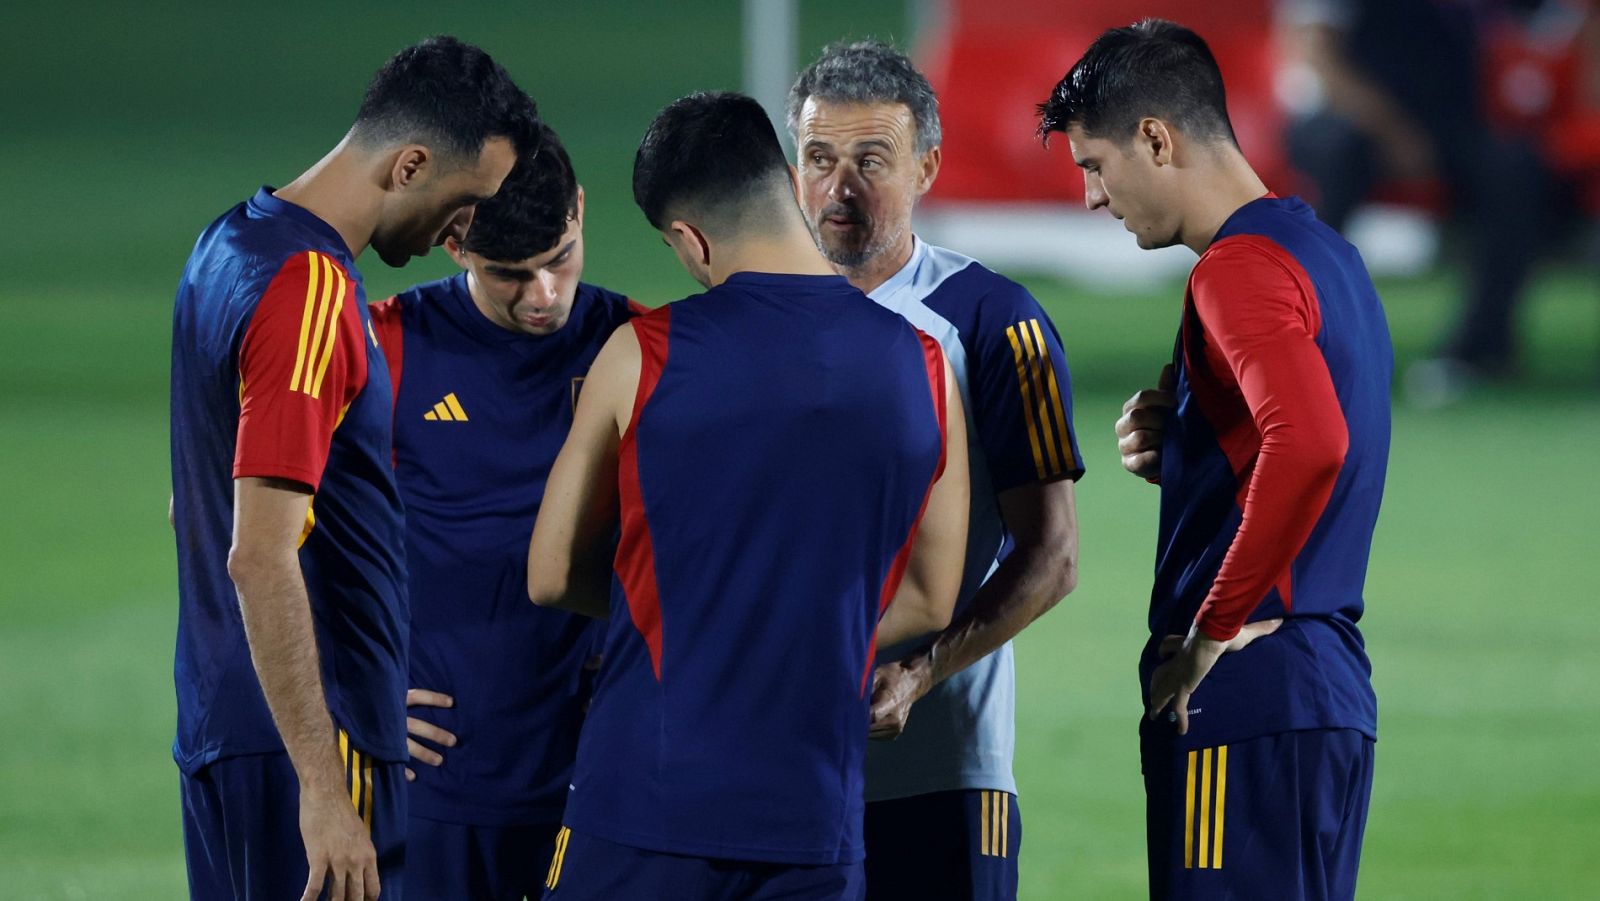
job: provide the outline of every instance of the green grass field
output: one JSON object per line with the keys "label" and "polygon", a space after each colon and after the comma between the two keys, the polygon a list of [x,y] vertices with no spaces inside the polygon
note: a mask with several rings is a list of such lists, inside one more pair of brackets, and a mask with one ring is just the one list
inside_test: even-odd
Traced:
{"label": "green grass field", "polygon": [[[510,20],[408,4],[277,4],[271,16],[242,9],[58,4],[22,20],[0,54],[0,106],[0,202],[14,228],[0,247],[0,456],[12,474],[0,534],[0,867],[6,899],[171,899],[184,893],[176,773],[168,751],[173,726],[174,552],[167,526],[166,374],[171,290],[196,232],[263,181],[283,182],[319,155],[344,127],[364,78],[388,52],[421,35],[448,30],[485,44],[518,75],[565,137],[589,192],[589,277],[654,304],[692,289],[628,201],[628,171],[636,141],[655,108],[689,89],[738,86],[738,5],[532,4]],[[1396,406],[1390,483],[1368,580],[1366,629],[1382,708],[1378,768],[1361,885],[1363,898],[1585,898],[1600,892],[1600,723],[1596,537],[1600,535],[1600,484],[1593,473],[1600,439],[1600,291],[1593,273],[1558,267],[1544,274],[1528,306],[1529,370],[1523,382],[1437,413]],[[1118,470],[1110,428],[1122,399],[1153,375],[1170,349],[1180,288],[1118,296],[1025,276],[1061,327],[1076,387],[1076,422],[1090,472],[1079,487],[1083,576],[1078,590],[1019,640],[1019,776],[1026,819],[1023,898],[1130,898],[1143,896],[1142,795],[1137,768],[1135,675],[1153,554],[1156,491]],[[1459,282],[1443,275],[1381,285],[1403,361],[1425,352],[1452,305]],[[806,54],[836,35],[896,34],[899,7],[865,13],[844,2],[807,2]],[[437,256],[400,273],[366,260],[373,297],[447,271]]]}

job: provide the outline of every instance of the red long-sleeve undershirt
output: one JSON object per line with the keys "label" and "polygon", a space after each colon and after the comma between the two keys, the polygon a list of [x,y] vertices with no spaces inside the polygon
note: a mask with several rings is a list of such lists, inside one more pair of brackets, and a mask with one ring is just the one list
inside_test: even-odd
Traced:
{"label": "red long-sleeve undershirt", "polygon": [[1322,323],[1315,290],[1303,269],[1280,246],[1261,236],[1245,235],[1227,238],[1207,249],[1190,278],[1190,293],[1204,332],[1204,373],[1190,361],[1190,385],[1214,426],[1234,420],[1233,427],[1218,427],[1218,438],[1239,480],[1242,521],[1211,589],[1195,620],[1200,633],[1221,642],[1233,638],[1272,588],[1277,587],[1286,609],[1292,609],[1291,567],[1325,509],[1349,447],[1347,427],[1324,355],[1315,340]]}

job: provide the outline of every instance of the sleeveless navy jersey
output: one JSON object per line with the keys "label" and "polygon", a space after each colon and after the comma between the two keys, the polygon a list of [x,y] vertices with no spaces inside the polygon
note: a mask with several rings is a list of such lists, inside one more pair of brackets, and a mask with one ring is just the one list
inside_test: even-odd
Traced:
{"label": "sleeveless navy jersey", "polygon": [[635,319],[643,359],[634,413],[618,448],[622,523],[603,666],[581,743],[565,820],[574,831],[655,852],[792,864],[849,864],[862,859],[863,765],[868,719],[867,691],[877,620],[896,589],[944,450],[944,362],[938,344],[837,277],[739,273],[711,290]]}
{"label": "sleeveless navy jersey", "polygon": [[[1383,308],[1358,253],[1299,200],[1268,195],[1244,206],[1227,220],[1191,274],[1176,355],[1176,411],[1167,422],[1162,453],[1160,534],[1147,644],[1139,675],[1146,691],[1163,635],[1187,633],[1192,623],[1211,638],[1229,639],[1244,622],[1285,616],[1280,630],[1237,653],[1224,655],[1190,700],[1190,729],[1180,744],[1196,749],[1299,728],[1351,728],[1376,737],[1376,703],[1359,622],[1364,610],[1363,583],[1384,484],[1390,433],[1390,389],[1394,360]],[[1145,730],[1173,730],[1164,721],[1144,726]]]}
{"label": "sleeveless navy jersey", "polygon": [[583,663],[595,651],[603,626],[591,618],[535,607],[527,597],[528,544],[549,470],[571,425],[577,394],[594,357],[616,327],[634,315],[627,298],[593,285],[579,285],[568,322],[553,335],[535,336],[505,330],[486,319],[471,300],[465,274],[419,286],[374,306],[373,313],[395,385],[395,470],[407,512],[406,535],[412,617],[410,652],[410,685],[453,695],[451,709],[416,708],[411,715],[438,724],[459,737],[440,767],[416,766],[410,801],[412,815],[476,825],[554,824],[560,819],[582,718]]}
{"label": "sleeveless navy jersey", "polygon": [[354,746],[378,761],[406,759],[404,709],[407,613],[401,506],[391,467],[391,387],[385,361],[372,330],[361,278],[338,232],[308,211],[278,198],[265,188],[215,221],[200,237],[184,272],[175,301],[172,356],[171,453],[180,601],[175,675],[179,708],[174,757],[187,774],[221,757],[283,749],[253,667],[227,562],[233,527],[234,478],[273,477],[300,482],[315,492],[298,553],[313,615],[325,694],[332,717]]}

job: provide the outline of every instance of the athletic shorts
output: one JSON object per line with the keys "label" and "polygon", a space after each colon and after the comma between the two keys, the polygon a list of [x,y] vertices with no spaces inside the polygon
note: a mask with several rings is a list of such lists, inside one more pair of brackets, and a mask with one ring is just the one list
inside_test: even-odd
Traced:
{"label": "athletic shorts", "polygon": [[1167,737],[1142,740],[1143,771],[1147,798],[1147,839],[1150,892],[1152,899],[1260,899],[1274,901],[1305,901],[1353,898],[1373,776],[1374,742],[1356,730],[1336,729],[1288,732],[1215,747],[1185,750]]}
{"label": "athletic shorts", "polygon": [[950,899],[954,901],[1014,901],[1018,890],[1018,856],[1022,835],[1020,811],[1015,794],[992,790],[959,790],[867,803],[865,819],[867,901],[895,901],[899,899]]}
{"label": "athletic shorts", "polygon": [[560,824],[499,826],[456,824],[412,816],[409,821],[406,876],[408,898],[412,901],[480,901],[521,901],[525,898],[540,899]]}
{"label": "athletic shorts", "polygon": [[780,901],[861,901],[865,888],[861,864],[806,866],[684,856],[648,851],[589,836],[563,828],[557,837],[554,857],[546,875],[546,901]]}
{"label": "athletic shorts", "polygon": [[[196,901],[276,901],[299,898],[308,880],[308,866],[299,824],[299,782],[286,752],[219,759],[190,775],[182,775],[183,828],[190,897]],[[377,852],[381,893],[383,901],[400,901],[404,898],[403,873],[405,859],[406,795],[403,764],[375,762],[341,740],[351,801],[367,825]]]}

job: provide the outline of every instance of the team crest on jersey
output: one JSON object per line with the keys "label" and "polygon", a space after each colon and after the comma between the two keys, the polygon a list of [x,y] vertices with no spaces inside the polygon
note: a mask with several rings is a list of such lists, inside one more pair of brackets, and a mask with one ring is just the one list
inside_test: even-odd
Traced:
{"label": "team crest on jersey", "polygon": [[578,376],[571,379],[571,388],[570,393],[573,412],[575,412],[579,395],[586,376]]}

